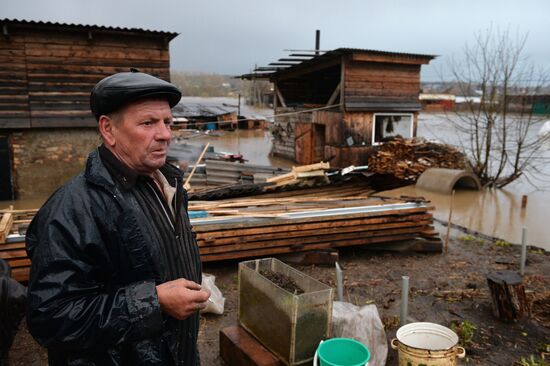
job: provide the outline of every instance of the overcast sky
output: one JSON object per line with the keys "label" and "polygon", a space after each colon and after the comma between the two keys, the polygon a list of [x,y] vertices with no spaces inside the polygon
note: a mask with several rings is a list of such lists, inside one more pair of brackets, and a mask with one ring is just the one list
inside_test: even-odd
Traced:
{"label": "overcast sky", "polygon": [[279,0],[275,1],[251,0],[150,0],[0,0],[0,18],[4,18],[138,28],[176,32],[180,34],[170,44],[172,70],[239,74],[249,72],[255,65],[264,66],[287,54],[284,49],[314,49],[315,29],[321,29],[321,49],[326,50],[341,47],[353,47],[392,51],[441,55],[428,66],[423,66],[422,81],[438,81],[450,57],[458,57],[466,42],[472,42],[474,34],[489,27],[508,28],[529,34],[525,52],[538,65],[550,70],[550,1],[519,0],[384,0],[375,1],[367,0]]}

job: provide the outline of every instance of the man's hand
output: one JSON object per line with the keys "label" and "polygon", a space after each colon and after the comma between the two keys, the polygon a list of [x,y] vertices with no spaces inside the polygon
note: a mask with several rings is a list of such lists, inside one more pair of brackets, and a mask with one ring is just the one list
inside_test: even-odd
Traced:
{"label": "man's hand", "polygon": [[188,317],[198,311],[204,309],[210,296],[210,292],[206,290],[202,290],[200,285],[192,281],[187,280],[183,278],[179,278],[156,286],[159,303],[162,311],[177,319],[182,320]]}

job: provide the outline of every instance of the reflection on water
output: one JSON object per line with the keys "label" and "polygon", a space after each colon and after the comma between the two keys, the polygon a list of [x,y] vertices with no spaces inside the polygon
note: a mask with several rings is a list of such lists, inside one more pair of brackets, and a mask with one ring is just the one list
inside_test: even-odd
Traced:
{"label": "reflection on water", "polygon": [[293,163],[287,160],[275,157],[269,156],[272,145],[272,137],[269,131],[258,129],[252,129],[248,130],[220,131],[222,136],[205,135],[182,141],[187,144],[200,147],[209,142],[216,152],[220,152],[241,153],[248,163],[254,164],[280,167],[284,168],[291,167]]}
{"label": "reflection on water", "polygon": [[[531,179],[531,183],[523,177],[503,189],[497,190],[469,191],[457,191],[455,197],[452,222],[491,236],[501,238],[513,243],[520,243],[522,227],[528,227],[528,244],[538,246],[550,251],[550,228],[546,214],[550,205],[550,186],[547,179],[550,174],[550,164],[543,164],[538,167],[541,173],[538,179]],[[420,114],[417,132],[418,136],[437,140],[460,147],[459,134],[444,115],[432,114]],[[439,219],[447,221],[451,197],[426,191],[410,186],[395,190],[383,192],[384,195],[414,195],[423,196],[430,200],[435,207],[435,216]],[[521,210],[521,198],[524,194],[528,197],[527,209]],[[550,159],[550,145],[541,154],[543,158]],[[539,128],[534,128],[533,132],[537,132]]]}
{"label": "reflection on water", "polygon": [[[547,224],[546,213],[550,198],[547,192],[536,192],[529,195],[526,209],[521,209],[521,194],[504,189],[498,190],[484,190],[480,192],[476,191],[462,190],[456,191],[453,205],[452,222],[470,229],[517,244],[521,243],[521,232],[523,227],[528,227],[528,244],[538,246],[550,251],[550,229]],[[380,193],[386,196],[422,196],[429,200],[435,208],[434,216],[446,222],[448,219],[451,196],[422,190],[412,185],[405,187]]]}

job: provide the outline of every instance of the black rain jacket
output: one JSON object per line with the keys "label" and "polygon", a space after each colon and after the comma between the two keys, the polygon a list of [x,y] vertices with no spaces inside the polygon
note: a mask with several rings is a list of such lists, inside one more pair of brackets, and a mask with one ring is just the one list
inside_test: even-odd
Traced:
{"label": "black rain jacket", "polygon": [[21,321],[24,315],[25,311],[27,288],[11,278],[11,269],[7,263],[2,259],[0,259],[0,366],[8,365],[8,356],[9,350],[17,333]]}
{"label": "black rain jacket", "polygon": [[[85,171],[57,191],[45,204],[30,225],[26,236],[27,251],[32,263],[29,285],[29,307],[27,317],[29,331],[48,351],[49,365],[170,365],[174,363],[173,357],[164,343],[170,341],[170,332],[165,325],[166,317],[161,312],[156,291],[158,278],[148,245],[151,239],[138,223],[144,218],[135,199],[118,186],[95,151],[90,154]],[[182,206],[187,209],[186,195]],[[178,321],[170,317],[169,321]]]}

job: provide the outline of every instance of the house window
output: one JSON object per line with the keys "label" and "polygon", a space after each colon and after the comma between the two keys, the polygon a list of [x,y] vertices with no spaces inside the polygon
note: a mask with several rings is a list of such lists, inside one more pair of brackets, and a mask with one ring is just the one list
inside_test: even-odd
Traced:
{"label": "house window", "polygon": [[395,137],[400,137],[408,139],[413,137],[413,114],[401,114],[379,113],[374,114],[374,119],[372,137],[372,145],[377,145]]}

